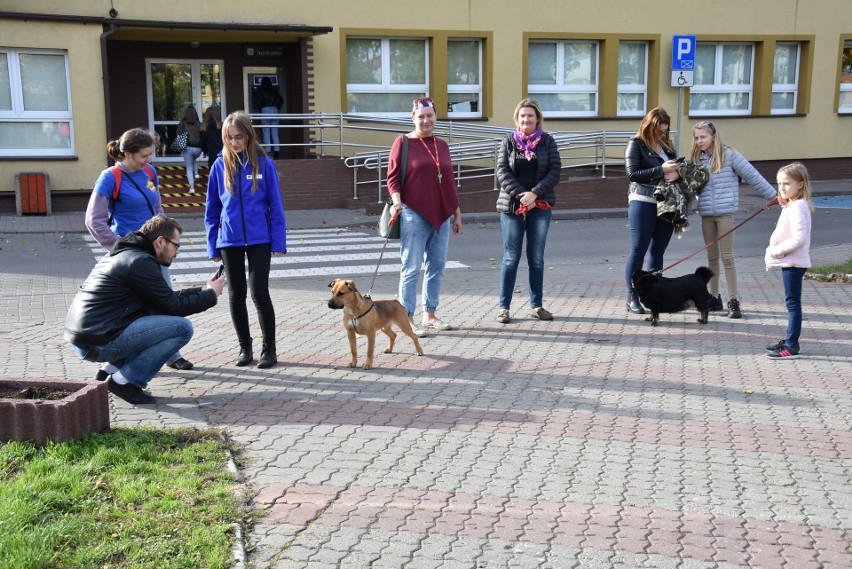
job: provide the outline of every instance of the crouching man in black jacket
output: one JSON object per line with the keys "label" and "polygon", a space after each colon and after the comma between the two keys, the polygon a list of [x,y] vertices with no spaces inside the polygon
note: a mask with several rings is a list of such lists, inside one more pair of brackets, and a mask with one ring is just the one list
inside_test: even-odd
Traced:
{"label": "crouching man in black jacket", "polygon": [[160,266],[169,266],[178,253],[182,228],[176,220],[162,215],[157,215],[144,224],[140,230],[129,233],[117,242],[110,253],[96,265],[73,300],[66,319],[64,336],[82,359],[94,362],[109,362],[94,378],[101,381],[107,379],[109,391],[131,404],[155,403],[155,398],[143,391],[168,359],[189,342],[193,334],[193,326],[184,316],[204,311],[216,305],[225,283],[224,276],[213,276],[204,287],[173,291],[163,277]]}

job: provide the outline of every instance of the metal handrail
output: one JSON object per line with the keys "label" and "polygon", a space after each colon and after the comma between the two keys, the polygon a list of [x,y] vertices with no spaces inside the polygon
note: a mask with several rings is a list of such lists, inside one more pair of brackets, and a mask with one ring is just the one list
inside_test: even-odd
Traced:
{"label": "metal handrail", "polygon": [[[273,114],[253,115],[257,129],[271,128],[307,130],[306,142],[280,144],[280,146],[314,148],[320,157],[332,156],[341,158],[353,172],[353,199],[359,199],[359,188],[375,186],[377,201],[381,201],[386,185],[385,173],[391,143],[396,136],[413,128],[409,117],[385,117],[340,113],[309,113],[305,114]],[[467,180],[494,176],[494,188],[498,187],[495,168],[500,142],[511,129],[465,122],[441,121],[435,124],[434,133],[448,141],[457,185],[461,189]],[[607,166],[624,167],[623,150],[633,131],[593,131],[549,131],[556,141],[564,169],[592,169],[605,179]],[[262,125],[261,120],[278,120],[278,125]],[[615,156],[607,151],[615,147],[619,149]]]}

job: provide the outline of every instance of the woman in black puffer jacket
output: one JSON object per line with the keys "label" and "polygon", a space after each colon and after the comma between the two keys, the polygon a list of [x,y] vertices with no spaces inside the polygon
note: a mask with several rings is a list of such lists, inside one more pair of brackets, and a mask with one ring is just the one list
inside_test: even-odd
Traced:
{"label": "woman in black puffer jacket", "polygon": [[510,319],[509,311],[525,234],[527,239],[526,251],[529,277],[531,317],[543,320],[553,320],[553,315],[542,306],[543,299],[544,249],[555,200],[554,189],[561,176],[561,162],[556,141],[542,130],[543,116],[538,102],[533,99],[523,99],[514,110],[514,118],[517,128],[502,141],[495,171],[501,188],[496,206],[500,213],[504,250],[502,262],[498,323],[508,323]]}

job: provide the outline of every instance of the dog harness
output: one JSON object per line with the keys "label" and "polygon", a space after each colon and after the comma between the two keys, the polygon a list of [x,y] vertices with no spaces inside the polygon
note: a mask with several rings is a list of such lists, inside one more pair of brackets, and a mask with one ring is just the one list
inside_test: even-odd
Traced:
{"label": "dog harness", "polygon": [[350,323],[352,324],[353,328],[356,332],[357,334],[358,330],[357,328],[358,326],[358,321],[361,317],[362,318],[368,314],[371,310],[373,310],[375,303],[373,302],[368,310],[366,311],[362,314],[360,316],[351,318]]}

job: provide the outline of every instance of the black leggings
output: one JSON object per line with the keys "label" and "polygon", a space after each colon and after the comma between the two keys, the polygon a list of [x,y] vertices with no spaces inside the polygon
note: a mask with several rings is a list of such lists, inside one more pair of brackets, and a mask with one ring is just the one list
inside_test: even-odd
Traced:
{"label": "black leggings", "polygon": [[240,344],[247,345],[251,343],[248,314],[246,303],[247,289],[245,266],[245,259],[248,258],[248,284],[253,302],[257,310],[258,318],[264,341],[268,345],[275,345],[275,314],[269,291],[269,276],[271,261],[271,245],[267,243],[241,247],[220,248],[229,290],[230,312]]}

